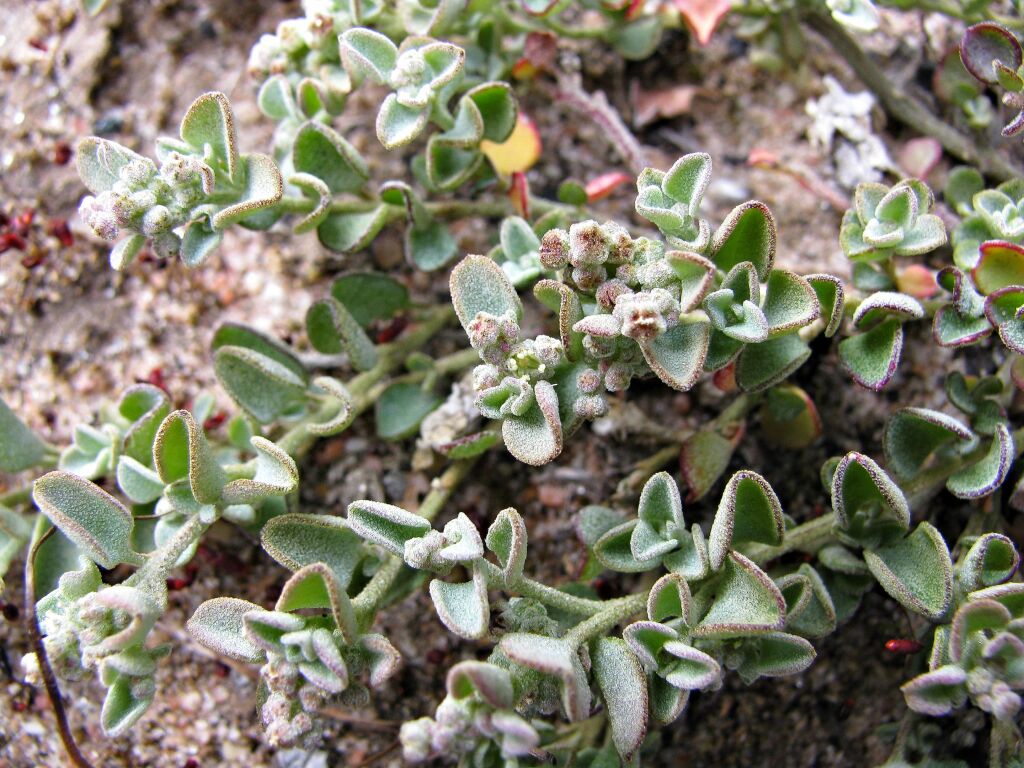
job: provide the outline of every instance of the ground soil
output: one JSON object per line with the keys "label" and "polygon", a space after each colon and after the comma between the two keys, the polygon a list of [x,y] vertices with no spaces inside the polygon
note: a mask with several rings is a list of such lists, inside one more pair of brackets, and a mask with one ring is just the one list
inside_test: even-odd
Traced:
{"label": "ground soil", "polygon": [[[281,19],[299,14],[297,1],[163,0],[117,2],[93,20],[80,15],[75,0],[0,1],[0,205],[8,217],[35,211],[28,247],[0,255],[0,395],[37,430],[59,445],[105,401],[133,382],[159,379],[185,405],[201,390],[216,388],[207,352],[212,331],[226,319],[246,322],[301,345],[304,310],[336,273],[355,267],[396,269],[420,299],[444,298],[446,276],[416,274],[401,261],[399,237],[386,232],[369,251],[342,258],[326,251],[312,235],[232,231],[211,263],[191,272],[174,263],[139,262],[122,274],[108,269],[105,248],[77,221],[76,206],[83,191],[66,154],[80,136],[96,132],[148,153],[157,134],[174,133],[179,115],[202,90],[224,89],[235,106],[243,148],[261,150],[269,143],[270,127],[258,114],[244,70],[249,46]],[[417,594],[379,622],[407,661],[397,680],[374,697],[368,709],[331,718],[322,751],[275,753],[264,745],[254,709],[253,675],[212,657],[184,635],[183,623],[202,600],[227,593],[269,605],[285,573],[248,540],[226,527],[216,529],[201,552],[194,583],[176,593],[155,634],[176,644],[173,661],[160,667],[157,701],[131,734],[110,741],[97,729],[102,690],[94,681],[65,687],[71,720],[87,754],[100,766],[291,766],[397,764],[396,733],[400,721],[430,713],[443,695],[443,674],[450,664],[484,650],[454,639],[437,622],[425,593]],[[801,71],[772,76],[753,69],[729,22],[706,49],[698,50],[681,32],[668,35],[654,60],[628,65],[602,51],[577,47],[585,89],[601,89],[629,120],[636,91],[691,84],[696,94],[689,110],[636,131],[653,165],[664,168],[681,153],[703,148],[715,159],[717,180],[704,209],[712,221],[749,196],[767,201],[779,221],[779,262],[803,272],[848,271],[835,238],[841,213],[789,176],[747,166],[750,150],[765,148],[843,195],[832,179],[831,158],[807,144],[804,103],[822,92],[820,75],[833,72],[853,91],[861,87],[813,37]],[[744,686],[733,677],[720,692],[697,695],[680,721],[664,731],[646,763],[676,766],[865,766],[885,761],[893,728],[906,711],[897,686],[911,675],[913,661],[884,651],[885,640],[909,635],[908,617],[877,591],[854,619],[818,646],[818,662],[802,676]],[[599,437],[586,428],[557,461],[537,472],[492,451],[444,514],[466,511],[482,522],[509,504],[523,512],[530,530],[530,569],[551,582],[573,578],[582,562],[571,519],[578,508],[607,499],[635,462],[658,448],[656,441],[612,427]],[[827,428],[821,440],[803,451],[780,452],[765,441],[754,419],[733,463],[762,471],[798,522],[820,513],[826,498],[816,477],[823,459],[855,448],[878,456],[884,416],[895,402],[928,406],[936,399],[942,368],[911,353],[889,394],[877,396],[852,388],[828,343],[822,343],[819,358],[795,377],[817,402]],[[423,493],[431,472],[411,470],[411,443],[382,444],[365,418],[343,436],[321,444],[303,467],[303,512],[339,513],[354,498],[407,499]],[[0,623],[0,766],[66,766],[45,695],[22,687],[20,659],[27,649],[16,568],[1,599],[10,602]],[[535,192],[552,194],[561,180],[627,168],[595,124],[536,90],[523,97],[545,140],[545,159],[529,174]],[[630,389],[630,403],[671,433],[691,429],[722,409],[723,397],[710,385],[683,396],[643,382]],[[868,42],[904,80],[952,33],[940,23],[886,17],[888,34]],[[402,174],[402,166],[378,151],[372,133],[373,105],[354,100],[344,124],[349,139],[366,150],[381,174]],[[977,721],[950,722],[947,754],[970,758]],[[493,229],[477,224],[458,229],[465,251],[484,251]],[[606,215],[629,219],[632,196],[625,189],[600,205]],[[715,506],[707,499],[687,509],[688,520],[710,522]],[[895,156],[905,135],[879,121],[878,129]],[[941,498],[951,535],[963,518],[960,508]],[[51,233],[68,221],[74,242],[67,246]],[[454,332],[439,342],[448,351],[461,342]],[[603,587],[613,593],[625,585],[610,578]]]}

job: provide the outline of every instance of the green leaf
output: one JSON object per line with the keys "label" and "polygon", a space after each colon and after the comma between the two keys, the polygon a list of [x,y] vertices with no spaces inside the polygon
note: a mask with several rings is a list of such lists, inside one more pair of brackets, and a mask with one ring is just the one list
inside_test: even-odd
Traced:
{"label": "green leaf", "polygon": [[252,478],[242,478],[230,481],[223,489],[222,499],[225,504],[254,504],[272,496],[284,496],[291,493],[298,487],[299,477],[296,463],[289,454],[274,443],[259,436],[253,436],[249,442],[256,453],[255,470]]}
{"label": "green leaf", "polygon": [[973,437],[972,432],[958,420],[940,412],[921,408],[905,408],[897,411],[891,416],[886,426],[883,441],[887,464],[899,481],[907,481],[915,477],[932,457],[941,452],[947,446],[964,447]]}
{"label": "green leaf", "polygon": [[34,482],[32,496],[39,510],[93,561],[109,569],[122,562],[138,566],[144,558],[131,549],[131,536],[134,525],[131,513],[115,498],[92,483],[74,474],[58,470],[48,473]]}
{"label": "green leaf", "polygon": [[822,435],[822,423],[815,404],[804,390],[791,384],[782,384],[769,389],[760,413],[761,429],[771,442],[782,447],[799,450],[813,444]]}
{"label": "green leaf", "polygon": [[952,563],[947,545],[939,532],[927,522],[922,522],[911,534],[890,544],[874,549],[865,549],[864,554],[865,560],[872,573],[887,593],[907,608],[934,620],[939,620],[947,611],[952,601],[953,593],[953,576]]}
{"label": "green leaf", "polygon": [[473,457],[482,454],[501,441],[501,433],[490,431],[484,431],[458,438],[452,441],[436,446],[437,451],[450,459],[455,460]]}
{"label": "green leaf", "polygon": [[988,84],[996,84],[998,80],[993,64],[999,62],[1013,70],[1017,70],[1022,65],[1022,48],[1015,36],[1005,26],[992,22],[983,22],[969,27],[960,42],[960,54],[965,67],[976,78]]}
{"label": "green leaf", "polygon": [[491,259],[485,256],[470,255],[457,264],[450,277],[450,291],[454,308],[464,329],[468,331],[469,325],[476,317],[479,312],[486,312],[499,317],[509,312],[517,322],[522,316],[522,307],[521,302],[513,286],[499,266]]}
{"label": "green leaf", "polygon": [[367,28],[354,28],[346,30],[341,34],[339,42],[339,53],[346,68],[352,77],[358,81],[365,77],[369,77],[374,82],[378,84],[386,83],[397,62],[399,53],[397,47],[383,34]]}
{"label": "green leaf", "polygon": [[101,712],[101,726],[105,735],[112,738],[123,734],[139,720],[148,708],[154,697],[153,690],[141,696],[136,695],[136,690],[147,690],[143,688],[137,688],[129,676],[118,676],[107,690]]}
{"label": "green leaf", "polygon": [[356,638],[358,633],[355,616],[348,596],[333,570],[326,563],[314,562],[296,571],[288,580],[284,586],[275,607],[275,611],[290,613],[308,609],[330,609],[335,625],[346,643],[352,643]]}
{"label": "green leaf", "polygon": [[688,154],[678,159],[665,174],[661,183],[662,191],[674,200],[684,205],[688,214],[693,217],[697,216],[702,199],[710,181],[712,170],[711,156],[702,152]]}
{"label": "green leaf", "polygon": [[472,100],[476,105],[483,120],[483,136],[485,140],[501,143],[508,139],[515,127],[518,115],[518,105],[509,85],[504,82],[496,81],[483,83],[468,91],[464,97]]}
{"label": "green leaf", "polygon": [[180,256],[184,265],[191,269],[202,265],[219,246],[223,237],[222,233],[212,228],[206,217],[189,222],[182,238]]}
{"label": "green leaf", "polygon": [[239,159],[232,112],[230,104],[226,96],[218,91],[204,94],[194,101],[182,120],[180,128],[181,138],[190,145],[203,153],[206,147],[210,147],[213,159],[223,166],[229,178],[234,180]]}
{"label": "green leaf", "polygon": [[741,678],[748,684],[760,677],[777,677],[798,674],[808,668],[816,656],[813,646],[803,638],[783,632],[771,632],[757,636],[753,641],[756,650],[744,656],[743,662],[738,669]]}
{"label": "green leaf", "polygon": [[880,543],[897,538],[910,527],[910,509],[902,492],[876,462],[862,454],[850,452],[840,461],[832,478],[831,489],[832,504],[836,517],[836,525],[849,539],[867,547],[877,547]]}
{"label": "green leaf", "polygon": [[640,342],[640,347],[646,361],[657,377],[672,388],[682,391],[690,389],[697,381],[702,371],[710,340],[711,326],[705,322],[682,322],[654,338]]}
{"label": "green leaf", "polygon": [[598,561],[604,566],[614,571],[628,573],[648,571],[658,566],[660,557],[645,561],[638,561],[632,553],[632,535],[639,521],[634,519],[615,526],[604,532],[593,545],[593,552]]}
{"label": "green leaf", "polygon": [[420,135],[428,123],[429,111],[426,107],[410,107],[399,103],[397,94],[390,94],[385,100],[381,107],[376,120],[376,129],[378,138],[385,149],[389,150],[401,147],[411,142]]}
{"label": "green leaf", "polygon": [[977,539],[957,567],[958,579],[965,590],[969,592],[1003,583],[1015,573],[1020,562],[1020,556],[1010,539],[1000,534],[987,533]]}
{"label": "green leaf", "polygon": [[405,286],[390,276],[371,272],[353,272],[336,279],[331,287],[331,293],[346,309],[361,327],[366,328],[375,321],[388,320],[409,306],[409,293]]}
{"label": "green leaf", "polygon": [[678,281],[680,289],[680,311],[683,313],[691,311],[701,303],[714,282],[715,268],[713,263],[699,254],[683,251],[673,250],[665,253],[665,261],[671,268]]}
{"label": "green leaf", "polygon": [[566,716],[572,722],[583,720],[590,714],[592,696],[583,667],[576,650],[561,639],[525,633],[508,633],[501,640],[499,648],[514,663],[560,679],[562,690],[562,701]]}
{"label": "green leaf", "polygon": [[488,530],[485,541],[489,550],[495,553],[501,567],[506,585],[513,586],[522,576],[527,550],[527,531],[521,515],[512,507],[500,511]]}
{"label": "green leaf", "polygon": [[932,716],[946,715],[963,705],[967,699],[966,683],[967,675],[963,669],[954,665],[946,665],[918,676],[901,686],[908,707],[916,712]]}
{"label": "green leaf", "polygon": [[0,399],[0,471],[14,473],[43,464],[50,451],[49,446],[18,418],[2,399]]}
{"label": "green leaf", "polygon": [[773,489],[763,477],[748,470],[743,470],[734,474],[727,484],[718,507],[709,537],[709,554],[712,569],[717,571],[721,568],[729,551],[735,543],[754,542],[777,546],[783,542],[784,526],[781,504]]}
{"label": "green leaf", "polygon": [[413,263],[420,269],[424,271],[433,271],[446,265],[458,252],[458,245],[448,226],[439,220],[432,220],[422,225],[409,225],[406,234],[406,250]]}
{"label": "green leaf", "polygon": [[776,385],[787,378],[810,358],[811,350],[798,334],[790,333],[758,344],[747,345],[740,354],[736,367],[736,381],[743,392],[758,392]]}
{"label": "green leaf", "polygon": [[727,468],[737,445],[744,432],[742,425],[735,430],[729,439],[716,430],[702,430],[687,438],[683,444],[680,456],[680,466],[684,482],[687,489],[687,500],[694,501],[703,498],[715,485]]}
{"label": "green leaf", "polygon": [[292,148],[293,165],[297,171],[310,174],[323,180],[332,193],[356,192],[363,188],[369,176],[369,171],[360,153],[338,133],[328,126],[318,122],[307,122],[297,131]]}
{"label": "green leaf", "polygon": [[812,274],[805,277],[813,289],[818,299],[821,317],[827,322],[824,334],[827,338],[832,337],[840,327],[843,316],[843,311],[845,300],[843,284],[839,278],[829,274]]}
{"label": "green leaf", "polygon": [[583,345],[583,334],[572,330],[576,323],[583,319],[584,315],[579,296],[568,286],[558,281],[543,279],[536,282],[534,286],[534,295],[539,301],[558,315],[559,335],[568,359],[574,362],[582,359],[584,354]]}
{"label": "green leaf", "polygon": [[187,477],[193,497],[201,504],[213,504],[219,501],[226,482],[226,475],[214,456],[203,431],[189,411],[179,410],[168,415],[162,423],[155,438],[153,454],[154,465],[161,481],[168,484]]}
{"label": "green leaf", "polygon": [[296,106],[291,86],[284,75],[274,75],[266,80],[259,89],[257,100],[258,107],[264,115],[276,121],[282,121],[295,115]]}
{"label": "green leaf", "polygon": [[[837,623],[837,616],[833,601],[828,589],[821,577],[814,568],[804,562],[793,576],[807,580],[808,598],[799,609],[793,609],[787,604],[786,630],[803,637],[815,639],[825,637],[835,630]],[[777,583],[784,596],[788,593],[781,578]]]}
{"label": "green leaf", "polygon": [[785,601],[778,588],[767,575],[751,561],[736,552],[730,552],[724,562],[714,601],[694,630],[696,636],[719,638],[741,636],[763,631],[778,630],[785,625]]}
{"label": "green leaf", "polygon": [[655,16],[644,15],[634,21],[623,24],[613,25],[609,34],[611,43],[617,52],[621,54],[627,60],[638,61],[648,58],[657,48],[663,33],[663,23]]}
{"label": "green leaf", "polygon": [[540,466],[549,462],[561,453],[563,437],[559,411],[558,398],[554,388],[550,382],[542,380],[534,385],[535,402],[523,416],[507,416],[502,423],[502,435],[507,449],[516,459],[533,466]]}
{"label": "green leaf", "polygon": [[220,346],[214,354],[214,370],[220,383],[232,398],[259,423],[267,423],[294,409],[304,401],[307,385],[291,368],[255,350],[236,346]]}
{"label": "green leaf", "polygon": [[888,317],[893,317],[902,321],[921,319],[924,315],[924,309],[917,300],[905,294],[888,291],[880,291],[872,294],[865,298],[857,308],[853,317],[853,322],[856,328],[865,328]]}
{"label": "green leaf", "polygon": [[345,253],[361,250],[368,246],[389,220],[388,207],[383,204],[366,211],[330,213],[317,229],[318,237],[323,245],[333,251]]}
{"label": "green leaf", "polygon": [[589,199],[586,190],[583,185],[578,182],[571,180],[566,180],[561,183],[558,188],[557,193],[558,200],[568,205],[585,206]]}
{"label": "green leaf", "polygon": [[486,636],[489,626],[490,612],[487,592],[486,579],[480,569],[474,569],[474,580],[464,583],[452,584],[436,579],[430,582],[429,591],[439,617],[445,627],[458,636],[467,639],[478,639]]}
{"label": "green leaf", "polygon": [[1014,440],[1005,423],[1000,422],[996,426],[992,441],[986,454],[981,460],[958,471],[949,478],[946,484],[947,489],[959,498],[969,499],[980,498],[991,493],[1003,483],[1010,469],[1015,453]]}
{"label": "green leaf", "polygon": [[859,385],[878,391],[882,390],[895,374],[899,361],[903,344],[903,331],[901,322],[895,318],[890,318],[866,332],[845,339],[839,343],[839,355],[844,367]]}
{"label": "green leaf", "polygon": [[[284,185],[280,170],[271,157],[261,154],[253,153],[241,156],[241,164],[245,180],[245,186],[237,200],[214,215],[211,222],[214,230],[219,231],[234,223],[245,220],[249,216],[272,206],[278,202],[283,195]],[[182,248],[184,254],[185,246],[184,241]]]}
{"label": "green leaf", "polygon": [[1006,287],[1024,285],[1024,247],[1013,243],[998,241],[990,241],[982,244],[980,248],[981,258],[971,272],[976,287],[984,296]]}
{"label": "green leaf", "polygon": [[214,652],[236,660],[252,664],[260,663],[266,658],[263,650],[249,641],[244,632],[243,616],[249,612],[261,610],[260,606],[242,599],[230,597],[217,597],[202,603],[188,621],[186,625],[187,630],[197,642]]}
{"label": "green leaf", "polygon": [[635,654],[618,638],[598,638],[591,656],[595,678],[605,702],[613,743],[622,759],[628,762],[639,749],[647,733],[649,708],[646,676]]}
{"label": "green leaf", "polygon": [[430,523],[423,518],[393,505],[367,500],[351,502],[348,508],[348,523],[351,530],[369,542],[380,545],[399,557],[404,557],[405,543],[412,539],[421,537],[432,528]]}
{"label": "green leaf", "polygon": [[788,270],[774,269],[769,274],[766,292],[762,308],[769,327],[769,333],[773,335],[801,328],[809,324],[819,316],[820,308],[816,292],[808,280]]}
{"label": "green leaf", "polygon": [[346,352],[352,365],[356,370],[363,371],[369,370],[377,363],[378,357],[376,347],[359,324],[342,304],[333,297],[327,297],[311,305],[306,316],[306,324],[307,334],[313,347],[320,352],[330,354]]}
{"label": "green leaf", "polygon": [[670,619],[680,618],[688,626],[692,620],[692,596],[686,579],[677,573],[670,573],[661,577],[652,587],[648,595],[647,608],[648,618],[654,622],[661,622]]}
{"label": "green leaf", "polygon": [[752,262],[761,281],[767,280],[775,258],[777,236],[775,222],[767,206],[757,201],[749,201],[738,206],[731,211],[714,235],[711,244],[711,259],[720,270],[728,271],[741,262],[748,261]]}
{"label": "green leaf", "polygon": [[360,538],[349,528],[344,518],[331,515],[296,514],[279,515],[266,522],[260,533],[261,543],[265,551],[279,563],[290,570],[295,571],[313,563],[321,562],[330,567],[343,587],[347,588],[363,556]]}
{"label": "green leaf", "polygon": [[429,390],[424,390],[419,384],[398,382],[391,385],[382,393],[375,405],[376,432],[379,437],[386,440],[403,440],[416,434],[423,419],[441,404],[442,399]]}
{"label": "green leaf", "polygon": [[157,387],[146,384],[139,384],[130,387],[124,392],[118,405],[118,413],[132,423],[125,433],[123,440],[123,453],[144,464],[149,464],[152,459],[152,448],[156,433],[160,425],[170,410],[170,403],[167,393]]}
{"label": "green leaf", "polygon": [[98,194],[110,190],[119,179],[120,171],[131,162],[138,161],[149,164],[146,158],[115,142],[97,137],[88,137],[78,143],[76,151],[76,168],[82,181],[92,194]]}
{"label": "green leaf", "polygon": [[118,460],[117,471],[117,483],[122,492],[135,504],[146,504],[157,500],[163,492],[165,485],[156,472],[127,455],[121,455]]}

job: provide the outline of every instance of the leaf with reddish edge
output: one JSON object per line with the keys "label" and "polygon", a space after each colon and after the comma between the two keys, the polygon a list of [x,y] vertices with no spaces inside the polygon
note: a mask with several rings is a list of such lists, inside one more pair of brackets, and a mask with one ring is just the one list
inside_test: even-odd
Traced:
{"label": "leaf with reddish edge", "polygon": [[942,154],[942,146],[936,139],[929,137],[917,137],[907,142],[899,152],[899,165],[909,176],[923,180],[927,178],[941,160]]}
{"label": "leaf with reddish edge", "polygon": [[732,0],[674,0],[674,4],[701,46],[706,45],[719,24],[732,8]]}
{"label": "leaf with reddish edge", "polygon": [[519,112],[514,129],[505,141],[499,143],[484,139],[479,144],[480,150],[488,159],[498,174],[505,176],[530,169],[539,159],[542,149],[540,135],[534,122],[524,113]]}
{"label": "leaf with reddish edge", "polygon": [[993,240],[983,243],[980,247],[980,259],[972,271],[972,277],[977,288],[981,293],[986,295],[1005,287],[1013,285],[1024,285],[1024,247],[1010,242]]}
{"label": "leaf with reddish edge", "polygon": [[923,265],[913,263],[898,273],[896,280],[897,287],[899,291],[918,299],[925,299],[932,298],[938,291],[938,286],[933,272]]}
{"label": "leaf with reddish edge", "polygon": [[517,214],[525,219],[529,219],[529,184],[524,172],[518,171],[512,174],[511,185],[508,194],[510,199]]}
{"label": "leaf with reddish edge", "polygon": [[588,182],[585,186],[588,202],[592,203],[610,196],[617,188],[624,184],[632,182],[632,177],[622,172],[609,172],[600,175]]}
{"label": "leaf with reddish edge", "polygon": [[680,468],[682,477],[687,490],[686,502],[696,501],[706,495],[716,483],[727,468],[734,451],[745,431],[745,423],[741,421],[733,425],[732,433],[728,436],[712,430],[698,432],[689,438],[683,445],[680,455]]}
{"label": "leaf with reddish edge", "polygon": [[842,341],[839,346],[839,354],[844,367],[858,384],[876,391],[882,390],[896,373],[903,345],[903,332],[902,325],[896,317],[884,321],[867,332],[853,336]]}
{"label": "leaf with reddish edge", "polygon": [[1010,31],[1001,25],[990,22],[984,22],[972,26],[966,30],[960,44],[961,57],[965,67],[977,79],[989,84],[996,84],[998,81],[993,64],[998,61],[1014,70],[1020,68],[1023,59],[1021,45]]}

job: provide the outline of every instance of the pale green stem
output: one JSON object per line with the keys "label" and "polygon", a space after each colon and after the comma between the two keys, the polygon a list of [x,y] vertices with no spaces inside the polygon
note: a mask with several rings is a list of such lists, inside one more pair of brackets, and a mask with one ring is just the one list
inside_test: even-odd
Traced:
{"label": "pale green stem", "polygon": [[[352,605],[361,626],[367,626],[371,623],[378,606],[391,587],[401,570],[403,563],[402,558],[390,554],[360,593],[352,601]],[[431,489],[416,512],[430,522],[438,515],[453,493],[479,459],[479,455],[452,463],[444,473],[433,481]]]}
{"label": "pale green stem", "polygon": [[[427,202],[423,206],[429,214],[440,219],[453,220],[478,217],[493,218],[515,215],[516,211],[510,199],[504,197],[496,200],[470,201],[459,200]],[[345,198],[331,201],[330,213],[363,213],[375,210],[383,206],[386,210],[385,223],[389,224],[407,218],[407,209],[403,206],[356,198]],[[528,198],[531,214],[542,215],[553,210],[561,210],[573,216],[583,213],[580,208],[532,195]],[[281,199],[274,207],[286,213],[305,214],[312,211],[318,203],[310,198],[289,196]]]}
{"label": "pale green stem", "polygon": [[835,539],[832,530],[835,523],[834,513],[830,512],[786,531],[782,545],[776,546],[761,544],[756,544],[746,547],[742,551],[744,555],[756,563],[762,564],[790,552],[799,551],[813,554]]}
{"label": "pale green stem", "polygon": [[146,582],[163,583],[174,569],[178,559],[204,534],[211,524],[202,522],[197,515],[191,517],[179,531],[162,547],[151,553],[142,565],[124,583],[130,586],[144,586]]}
{"label": "pale green stem", "polygon": [[604,608],[599,612],[573,627],[563,638],[570,647],[578,647],[593,638],[604,635],[613,627],[645,609],[649,592],[645,591],[640,593],[631,595],[604,603]]}
{"label": "pale green stem", "polygon": [[604,601],[578,597],[523,576],[510,584],[506,584],[502,570],[491,562],[481,559],[478,564],[485,574],[489,588],[501,589],[512,595],[532,598],[544,604],[576,615],[587,616],[596,615],[609,604]]}
{"label": "pale green stem", "polygon": [[[364,412],[374,401],[369,399],[370,393],[376,385],[401,366],[408,355],[420,349],[425,343],[454,319],[454,310],[448,305],[431,310],[421,323],[394,342],[378,347],[378,360],[374,367],[354,377],[347,387],[354,400],[353,407],[356,413]],[[301,457],[319,438],[308,430],[309,424],[319,423],[334,416],[338,408],[337,404],[327,403],[309,416],[297,423],[276,441],[278,446],[294,457]]]}

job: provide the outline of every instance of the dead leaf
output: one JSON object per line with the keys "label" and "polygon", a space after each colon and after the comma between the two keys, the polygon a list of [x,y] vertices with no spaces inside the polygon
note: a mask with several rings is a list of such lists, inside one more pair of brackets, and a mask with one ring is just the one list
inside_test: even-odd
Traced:
{"label": "dead leaf", "polygon": [[714,31],[720,22],[731,9],[732,5],[731,0],[674,0],[676,7],[693,33],[700,45],[706,45],[710,40]]}
{"label": "dead leaf", "polygon": [[675,117],[689,112],[695,97],[701,90],[695,85],[680,85],[658,90],[644,91],[634,84],[633,93],[634,112],[633,123],[635,127],[640,128],[658,119]]}

